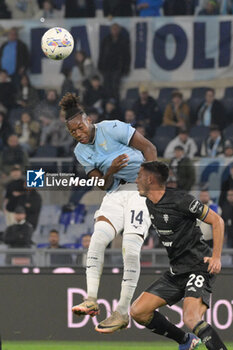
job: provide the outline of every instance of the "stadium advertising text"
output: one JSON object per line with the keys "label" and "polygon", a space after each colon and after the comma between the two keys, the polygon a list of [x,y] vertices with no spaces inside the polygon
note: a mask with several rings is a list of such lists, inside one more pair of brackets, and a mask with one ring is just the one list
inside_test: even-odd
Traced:
{"label": "stadium advertising text", "polygon": [[[94,329],[96,324],[116,309],[122,275],[120,272],[114,273],[109,269],[104,269],[99,295],[100,311],[98,318],[92,318],[88,316],[78,317],[72,314],[71,307],[81,302],[86,296],[86,285],[85,270],[79,266],[73,270],[63,269],[50,270],[34,268],[32,273],[20,273],[16,271],[1,275],[0,293],[4,302],[1,306],[1,333],[5,340],[71,340],[112,341],[116,340],[127,341],[145,341],[145,335],[148,341],[162,340],[159,336],[144,330],[142,326],[131,320],[128,329],[123,332],[117,332],[109,337],[99,335]],[[210,307],[206,314],[206,319],[218,332],[225,341],[233,341],[233,307],[232,270],[223,270],[217,278],[214,286],[213,295]],[[149,285],[155,280],[161,276],[161,271],[157,273],[153,270],[142,270],[141,275],[134,299]],[[164,307],[159,310],[179,327],[183,327],[182,310],[182,303],[169,307]],[[13,318],[9,313],[9,304],[12,310],[17,310]],[[26,304],[21,300],[27,300]]]}
{"label": "stadium advertising text", "polygon": [[[229,329],[233,326],[233,300],[230,301],[226,299],[220,299],[215,302],[211,301],[210,308],[208,309],[205,317],[207,322],[215,327],[220,330],[224,330]],[[81,328],[86,326],[88,322],[93,323],[93,326],[96,326],[100,321],[95,317],[91,318],[88,316],[81,318],[74,317],[71,310],[74,303],[74,295],[79,296],[80,300],[83,298],[87,298],[87,294],[83,289],[77,288],[68,288],[67,293],[67,312],[68,328]],[[110,301],[106,299],[99,299],[98,303],[104,307],[106,315],[110,316],[112,311],[115,311],[118,301],[114,299]],[[182,328],[184,325],[182,318],[182,307],[175,305],[171,306],[166,307],[170,309],[177,313],[179,318],[175,325]],[[133,324],[137,328],[141,329],[146,328],[138,324],[138,323],[131,319],[128,328],[131,328]],[[224,313],[224,319],[221,314],[220,318],[220,313]],[[173,322],[172,318],[170,322]]]}
{"label": "stadium advertising text", "polygon": [[[224,78],[233,76],[233,72],[229,69],[233,62],[232,29],[232,17],[224,16],[213,17],[209,16],[209,18],[193,17],[174,18],[158,17],[155,22],[152,18],[136,18],[128,19],[120,18],[116,21],[123,27],[123,33],[130,38],[132,46],[131,74],[126,78],[130,81],[148,80],[165,81],[189,81],[206,79]],[[64,80],[63,72],[75,65],[75,50],[83,49],[97,66],[100,45],[102,40],[109,32],[109,23],[107,19],[94,19],[62,19],[62,26],[68,29],[74,37],[74,49],[72,53],[66,60],[57,62],[52,64],[47,60],[42,51],[37,52],[40,45],[41,37],[51,25],[49,20],[38,28],[38,22],[31,21],[23,23],[23,27],[20,32],[20,36],[30,48],[31,56],[31,78],[37,80],[37,86],[45,84],[55,87]],[[17,22],[12,21],[10,26],[17,26]],[[7,26],[3,19],[2,26]],[[51,73],[53,77],[51,82]]]}

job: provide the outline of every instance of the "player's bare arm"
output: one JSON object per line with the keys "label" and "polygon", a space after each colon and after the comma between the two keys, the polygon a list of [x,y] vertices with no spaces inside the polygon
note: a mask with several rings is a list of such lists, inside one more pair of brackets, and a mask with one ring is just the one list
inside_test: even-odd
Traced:
{"label": "player's bare arm", "polygon": [[157,151],[155,146],[147,139],[137,131],[136,130],[130,141],[130,146],[133,147],[142,152],[144,157],[146,161],[153,161],[157,160]]}
{"label": "player's bare arm", "polygon": [[209,264],[208,271],[213,274],[215,273],[218,274],[221,270],[221,255],[224,237],[224,222],[222,218],[216,213],[213,210],[209,209],[209,211],[204,221],[212,226],[213,234],[213,252],[212,257],[205,257],[203,261]]}
{"label": "player's bare arm", "polygon": [[128,158],[127,154],[123,154],[117,157],[113,160],[111,165],[105,175],[104,175],[97,169],[95,169],[88,174],[89,177],[97,177],[104,180],[104,186],[99,186],[102,190],[106,190],[111,187],[114,180],[113,175],[119,171],[123,168],[127,166],[129,158]]}

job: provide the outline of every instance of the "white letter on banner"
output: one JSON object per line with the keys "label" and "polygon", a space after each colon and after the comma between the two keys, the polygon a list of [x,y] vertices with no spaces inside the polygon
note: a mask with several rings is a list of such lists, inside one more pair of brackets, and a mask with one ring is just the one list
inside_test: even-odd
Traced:
{"label": "white letter on banner", "polygon": [[183,322],[183,313],[182,308],[176,305],[171,305],[173,306],[165,305],[169,308],[177,312],[180,316],[180,321],[177,325],[176,323],[175,325],[180,328],[183,327],[184,323]]}
{"label": "white letter on banner", "polygon": [[73,294],[79,294],[85,299],[87,298],[87,294],[83,289],[75,288],[68,288],[67,293],[67,314],[68,328],[80,328],[84,327],[87,323],[89,319],[89,317],[88,315],[84,317],[81,322],[73,322],[73,315],[72,311],[73,303]]}
{"label": "white letter on banner", "polygon": [[[228,300],[220,299],[215,304],[213,308],[213,321],[218,329],[222,329],[222,330],[226,329],[230,327],[232,323],[232,315],[233,317],[232,311],[232,307],[229,301]],[[227,309],[227,320],[225,324],[220,324],[218,321],[218,309],[220,305],[225,305]]]}
{"label": "white letter on banner", "polygon": [[[98,299],[97,302],[99,305],[102,304],[105,306],[106,310],[106,318],[110,316],[111,314],[111,308],[109,302],[105,299]],[[96,316],[92,318],[92,319],[94,326],[98,325],[99,323],[99,321],[98,321]]]}

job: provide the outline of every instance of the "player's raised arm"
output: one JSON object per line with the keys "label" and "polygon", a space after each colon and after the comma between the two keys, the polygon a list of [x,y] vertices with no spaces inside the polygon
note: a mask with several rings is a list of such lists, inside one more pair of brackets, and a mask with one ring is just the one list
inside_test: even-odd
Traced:
{"label": "player's raised arm", "polygon": [[213,238],[213,252],[212,257],[206,257],[205,256],[204,261],[209,263],[208,271],[211,273],[219,273],[221,269],[221,255],[224,237],[224,222],[222,218],[216,213],[213,210],[209,209],[208,213],[204,221],[212,226]]}
{"label": "player's raised arm", "polygon": [[130,141],[129,145],[132,147],[133,147],[142,152],[146,161],[153,161],[157,160],[157,151],[155,146],[147,139],[137,131],[136,130]]}
{"label": "player's raised arm", "polygon": [[104,180],[104,185],[98,187],[103,190],[108,190],[112,186],[114,179],[113,175],[126,166],[127,166],[128,162],[128,157],[126,154],[122,154],[113,160],[111,165],[107,171],[105,175],[104,175],[97,169],[92,170],[88,175],[88,177],[97,177]]}

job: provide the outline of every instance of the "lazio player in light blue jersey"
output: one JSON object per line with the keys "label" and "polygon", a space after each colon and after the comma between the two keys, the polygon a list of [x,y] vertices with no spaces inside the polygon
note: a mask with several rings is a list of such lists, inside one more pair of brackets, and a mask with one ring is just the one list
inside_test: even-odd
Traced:
{"label": "lazio player in light blue jersey", "polygon": [[111,191],[116,190],[122,180],[130,183],[135,182],[140,166],[143,161],[143,156],[141,152],[135,148],[130,147],[129,144],[132,137],[136,130],[129,124],[123,123],[117,120],[113,121],[104,121],[95,125],[95,142],[92,144],[88,144],[78,143],[74,151],[76,158],[84,167],[86,173],[89,173],[95,169],[98,169],[101,173],[106,174],[114,159],[123,154],[127,154],[127,166],[121,168],[114,176],[112,185],[107,188],[107,191]]}
{"label": "lazio player in light blue jersey", "polygon": [[96,326],[97,331],[103,333],[111,333],[120,329],[126,328],[129,322],[128,311],[138,280],[140,272],[140,255],[141,247],[151,224],[144,198],[139,195],[135,182],[142,160],[151,161],[156,160],[157,154],[155,146],[128,124],[116,120],[112,121],[105,121],[93,125],[90,118],[86,115],[76,96],[68,92],[61,100],[60,105],[66,116],[66,125],[70,133],[78,142],[74,152],[77,159],[84,168],[89,177],[97,177],[104,180],[104,184],[101,188],[107,191],[99,210],[95,214],[95,226],[87,256],[86,272],[87,282],[87,299],[82,303],[73,307],[73,312],[78,315],[87,315],[94,316],[99,313],[99,307],[97,301],[97,296],[104,260],[104,253],[107,246],[119,233],[123,231],[123,241],[122,245],[124,268],[120,298],[117,308],[111,315]]}

